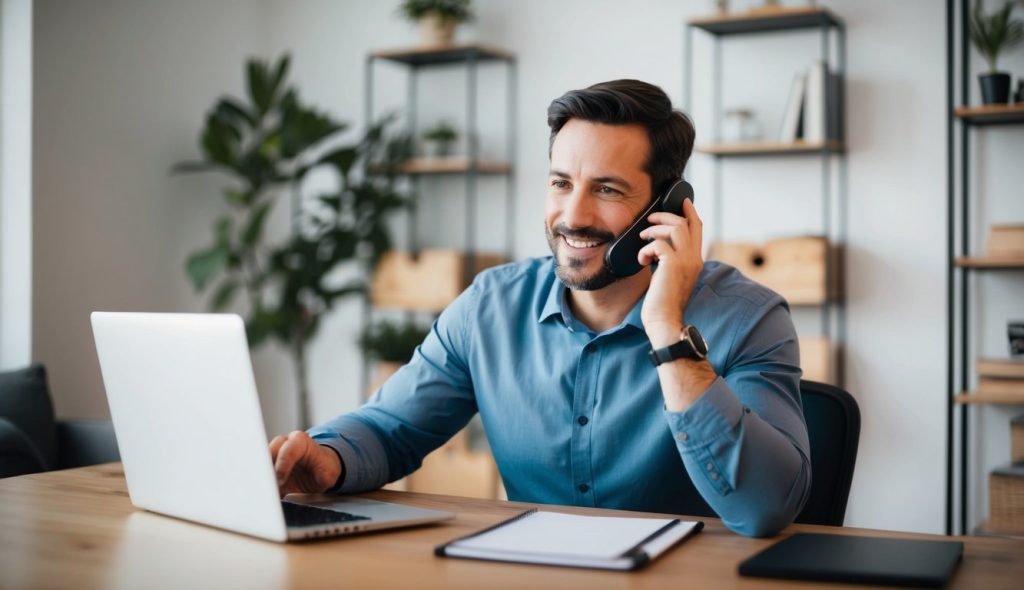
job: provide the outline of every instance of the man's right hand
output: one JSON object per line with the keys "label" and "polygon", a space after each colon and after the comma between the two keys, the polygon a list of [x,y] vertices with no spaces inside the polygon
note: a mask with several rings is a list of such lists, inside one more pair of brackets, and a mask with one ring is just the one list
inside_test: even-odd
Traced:
{"label": "man's right hand", "polygon": [[342,471],[343,467],[338,455],[334,450],[316,443],[304,431],[293,431],[286,436],[280,435],[271,440],[269,446],[275,469],[280,497],[292,493],[322,493],[335,485]]}

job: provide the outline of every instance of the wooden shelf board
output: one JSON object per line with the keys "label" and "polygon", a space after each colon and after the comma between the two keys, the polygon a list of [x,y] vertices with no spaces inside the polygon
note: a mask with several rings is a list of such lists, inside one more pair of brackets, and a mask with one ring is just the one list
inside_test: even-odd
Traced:
{"label": "wooden shelf board", "polygon": [[1020,391],[1015,393],[993,393],[982,391],[976,391],[959,394],[953,397],[957,404],[984,404],[1007,405],[1024,405],[1024,388]]}
{"label": "wooden shelf board", "polygon": [[1013,124],[1024,124],[1024,102],[1015,104],[996,104],[973,106],[962,106],[954,109],[954,116],[969,124],[981,126],[988,125]]}
{"label": "wooden shelf board", "polygon": [[[453,174],[466,173],[474,170],[482,174],[507,174],[511,172],[511,167],[508,163],[488,161],[478,161],[474,164],[466,157],[452,157],[448,158],[417,158],[406,161],[399,165],[398,170],[400,174],[420,175],[441,174]],[[374,169],[380,172],[380,167]]]}
{"label": "wooden shelf board", "polygon": [[842,27],[842,20],[829,10],[821,7],[801,7],[783,7],[757,8],[740,12],[729,12],[691,19],[689,25],[719,36],[811,28],[825,26]]}
{"label": "wooden shelf board", "polygon": [[515,56],[510,52],[485,45],[475,44],[454,44],[441,46],[423,46],[390,50],[381,50],[370,53],[370,58],[392,61],[415,67],[459,63],[464,63],[474,59],[478,61],[504,61],[511,62],[515,61]]}
{"label": "wooden shelf board", "polygon": [[956,257],[954,262],[955,266],[963,268],[984,269],[989,269],[993,270],[1002,269],[1019,269],[1024,268],[1024,257],[1018,258],[987,257],[983,256],[979,257]]}
{"label": "wooden shelf board", "polygon": [[846,150],[842,142],[834,140],[829,140],[823,143],[810,143],[803,141],[798,141],[790,143],[763,141],[753,142],[705,145],[696,150],[701,153],[717,156],[740,156],[814,154],[825,152],[835,152],[840,153]]}

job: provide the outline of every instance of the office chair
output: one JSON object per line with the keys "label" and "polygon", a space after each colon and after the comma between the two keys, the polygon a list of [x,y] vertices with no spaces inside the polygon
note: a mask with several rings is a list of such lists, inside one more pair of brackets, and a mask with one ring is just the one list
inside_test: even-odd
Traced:
{"label": "office chair", "polygon": [[83,466],[120,460],[112,425],[108,420],[55,420],[44,367],[38,364],[19,370],[0,373],[0,478],[51,470]]}
{"label": "office chair", "polygon": [[820,524],[838,526],[843,524],[858,449],[860,428],[860,411],[855,399],[847,392],[837,387],[817,382],[802,380],[800,384],[802,404],[810,442],[812,473],[812,485],[809,498],[796,519],[797,523]]}

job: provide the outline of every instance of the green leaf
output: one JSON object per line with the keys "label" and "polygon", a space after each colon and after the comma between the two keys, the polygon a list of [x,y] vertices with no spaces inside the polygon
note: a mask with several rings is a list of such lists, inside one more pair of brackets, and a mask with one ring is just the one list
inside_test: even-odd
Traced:
{"label": "green leaf", "polygon": [[290,56],[287,54],[282,55],[277,64],[270,83],[270,92],[272,97],[278,96],[285,78],[289,69],[290,63]]}
{"label": "green leaf", "polygon": [[257,243],[262,233],[266,218],[272,207],[274,201],[267,201],[253,209],[246,226],[243,231],[242,240],[243,245],[250,247]]}
{"label": "green leaf", "polygon": [[272,101],[271,86],[270,88],[268,69],[266,63],[260,60],[253,59],[248,62],[247,68],[248,72],[248,87],[250,98],[258,110],[258,118],[261,119],[270,109]]}
{"label": "green leaf", "polygon": [[214,112],[207,116],[207,123],[201,138],[201,148],[207,160],[233,169],[237,168],[237,158],[240,136],[238,131],[219,118]]}
{"label": "green leaf", "polygon": [[235,280],[229,279],[222,283],[215,293],[210,305],[211,311],[219,312],[224,310],[230,303],[238,289],[238,284]]}
{"label": "green leaf", "polygon": [[217,246],[222,248],[230,252],[231,248],[231,239],[232,221],[230,217],[222,217],[216,222],[215,231]]}
{"label": "green leaf", "polygon": [[347,177],[351,170],[359,155],[358,148],[349,146],[337,149],[332,151],[320,158],[320,162],[334,166],[343,177]]}
{"label": "green leaf", "polygon": [[196,291],[202,291],[213,277],[225,268],[227,264],[229,253],[227,249],[218,245],[206,250],[198,252],[188,257],[186,264],[186,271]]}
{"label": "green leaf", "polygon": [[218,103],[215,111],[219,119],[224,121],[243,122],[247,124],[250,128],[256,128],[257,124],[253,116],[241,105],[233,99],[229,98],[222,98]]}
{"label": "green leaf", "polygon": [[224,195],[229,204],[242,207],[249,205],[253,200],[255,196],[252,191],[242,191],[231,189],[225,189]]}

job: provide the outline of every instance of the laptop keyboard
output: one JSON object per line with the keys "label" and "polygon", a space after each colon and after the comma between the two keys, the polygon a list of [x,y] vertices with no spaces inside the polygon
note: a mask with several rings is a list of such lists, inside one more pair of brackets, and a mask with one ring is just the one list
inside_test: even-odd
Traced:
{"label": "laptop keyboard", "polygon": [[292,527],[302,527],[363,520],[370,520],[369,518],[335,510],[327,509],[284,501],[282,505],[287,526]]}

